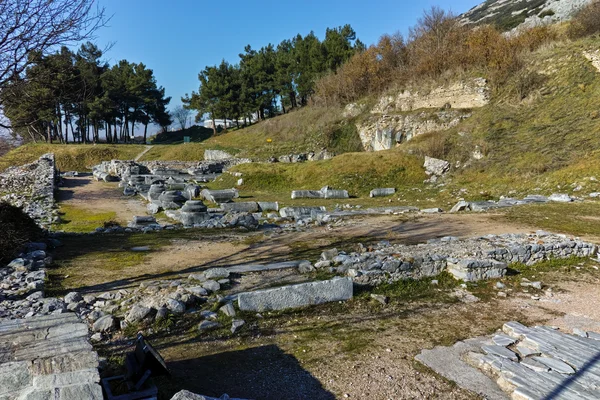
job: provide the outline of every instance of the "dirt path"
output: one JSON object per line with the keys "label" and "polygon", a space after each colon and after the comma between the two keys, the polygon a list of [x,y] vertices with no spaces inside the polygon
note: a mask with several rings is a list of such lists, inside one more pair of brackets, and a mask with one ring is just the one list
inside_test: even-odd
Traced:
{"label": "dirt path", "polygon": [[146,146],[144,150],[137,155],[134,159],[135,162],[139,161],[143,156],[153,148],[153,146],[149,145],[147,146]]}
{"label": "dirt path", "polygon": [[56,198],[60,205],[65,205],[81,209],[87,210],[91,213],[99,213],[112,212],[116,213],[116,218],[117,222],[124,224],[132,220],[132,217],[136,215],[146,215],[146,207],[143,201],[138,197],[128,197],[124,196],[116,183],[98,182],[89,174],[85,174],[75,177],[64,178]]}

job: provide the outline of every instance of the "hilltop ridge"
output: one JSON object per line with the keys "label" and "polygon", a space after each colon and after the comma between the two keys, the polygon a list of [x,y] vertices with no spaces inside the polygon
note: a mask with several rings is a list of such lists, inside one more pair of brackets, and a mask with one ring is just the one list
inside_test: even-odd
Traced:
{"label": "hilltop ridge", "polygon": [[459,16],[460,20],[465,24],[483,24],[490,23],[495,25],[499,28],[507,31],[522,27],[531,27],[543,24],[559,22],[568,20],[579,10],[592,1],[590,0],[487,0]]}

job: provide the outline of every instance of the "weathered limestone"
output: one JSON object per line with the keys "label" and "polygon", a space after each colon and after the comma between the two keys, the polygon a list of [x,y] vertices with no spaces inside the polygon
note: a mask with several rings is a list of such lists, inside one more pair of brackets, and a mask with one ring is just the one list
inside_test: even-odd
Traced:
{"label": "weathered limestone", "polygon": [[306,218],[315,218],[317,215],[326,213],[326,208],[323,206],[319,207],[286,207],[282,208],[279,212],[282,218],[292,218],[296,220]]}
{"label": "weathered limestone", "polygon": [[426,110],[408,114],[391,114],[373,115],[356,123],[357,130],[364,149],[367,151],[376,151],[387,150],[395,147],[401,143],[409,141],[415,137],[426,133],[443,131],[451,128],[455,126],[472,115],[471,111],[459,110]]}
{"label": "weathered limestone", "polygon": [[213,190],[203,189],[200,194],[202,198],[213,203],[226,203],[231,201],[235,198],[239,198],[239,192],[235,189]]}
{"label": "weathered limestone", "polygon": [[504,276],[508,265],[505,263],[494,260],[474,260],[464,259],[455,263],[448,261],[447,268],[448,272],[453,275],[457,279],[462,280],[467,282],[488,279],[496,279]]}
{"label": "weathered limestone", "polygon": [[181,208],[186,201],[186,199],[180,191],[176,191],[164,191],[158,198],[159,203],[160,201],[161,207],[165,210],[170,210],[177,209]]}
{"label": "weathered limestone", "polygon": [[396,189],[394,188],[378,188],[370,191],[369,197],[373,198],[376,197],[382,197],[392,195],[396,193]]}
{"label": "weathered limestone", "polygon": [[584,51],[583,54],[592,64],[600,73],[600,50],[596,50],[594,51]]}
{"label": "weathered limestone", "polygon": [[424,168],[427,175],[431,177],[440,177],[444,175],[449,171],[450,167],[450,163],[447,161],[425,156]]}
{"label": "weathered limestone", "polygon": [[134,216],[132,222],[128,223],[128,227],[137,229],[150,228],[160,227],[155,218],[151,216]]}
{"label": "weathered limestone", "polygon": [[292,191],[291,198],[294,199],[306,198],[319,199],[344,199],[349,198],[349,193],[345,190],[335,190],[325,186],[318,191],[314,190],[300,190]]}
{"label": "weathered limestone", "polygon": [[395,111],[404,112],[427,108],[441,108],[449,106],[453,109],[466,109],[482,107],[488,104],[489,100],[489,89],[487,82],[484,78],[476,78],[469,81],[465,81],[455,82],[449,85],[436,88],[432,90],[428,93],[405,91],[399,93],[395,96],[382,96],[379,102],[371,112],[377,114],[389,114]]}
{"label": "weathered limestone", "polygon": [[259,211],[259,206],[257,202],[232,202],[230,203],[221,203],[220,206],[225,212],[249,212],[254,213]]}
{"label": "weathered limestone", "polygon": [[238,398],[232,398],[225,394],[219,398],[210,397],[196,394],[186,390],[182,390],[174,395],[170,400],[245,400]]}
{"label": "weathered limestone", "polygon": [[178,220],[185,226],[193,226],[201,223],[206,220],[210,218],[210,216],[207,211],[207,208],[202,201],[196,200],[187,200],[178,214]]}
{"label": "weathered limestone", "polygon": [[98,358],[87,338],[88,329],[75,315],[71,313],[0,322],[0,399],[79,399],[102,400],[103,396],[99,383]]}
{"label": "weathered limestone", "polygon": [[21,166],[13,167],[7,169],[0,174],[0,201],[8,203],[18,207],[22,207],[24,212],[28,214],[39,226],[47,228],[51,224],[59,220],[57,212],[54,208],[54,192],[60,176],[56,170],[54,154],[49,153],[43,155],[37,160],[32,163]]}
{"label": "weathered limestone", "polygon": [[353,292],[353,284],[351,278],[340,278],[338,277],[331,280],[305,283],[251,292],[242,293],[238,295],[238,302],[240,310],[251,311],[280,310],[290,308],[294,308],[325,303],[335,301],[343,301],[352,298]]}
{"label": "weathered limestone", "polygon": [[234,158],[232,155],[224,151],[220,150],[216,150],[206,149],[204,153],[204,160],[207,161],[215,161],[228,160]]}
{"label": "weathered limestone", "polygon": [[[541,326],[527,327],[515,322],[504,324],[503,331],[517,342],[516,348],[520,351],[520,358],[512,357],[508,358],[494,352],[485,351],[489,346],[481,346],[486,355],[476,353],[470,356],[483,370],[492,373],[511,398],[518,399],[581,399],[588,400],[600,398],[600,342],[584,336],[567,334],[553,328]],[[505,347],[495,346],[508,352]]]}
{"label": "weathered limestone", "polygon": [[275,211],[275,212],[279,211],[279,203],[277,202],[260,202],[259,200],[258,204],[260,211],[263,212]]}

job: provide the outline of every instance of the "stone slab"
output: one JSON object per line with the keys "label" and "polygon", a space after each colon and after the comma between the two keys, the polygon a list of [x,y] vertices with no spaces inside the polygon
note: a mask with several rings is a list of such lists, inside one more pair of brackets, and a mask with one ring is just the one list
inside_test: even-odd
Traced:
{"label": "stone slab", "polygon": [[54,315],[41,316],[18,320],[6,320],[0,322],[0,399],[48,399],[86,399],[99,400],[103,399],[98,370],[98,357],[88,340],[88,326],[79,320],[75,314],[67,313]]}
{"label": "stone slab", "polygon": [[459,342],[450,347],[445,347],[439,346],[430,350],[426,349],[416,356],[415,359],[430,368],[437,373],[450,380],[455,382],[461,387],[480,395],[489,400],[505,400],[509,398],[498,386],[495,382],[476,368],[462,360],[462,355],[470,351],[478,350],[488,338],[474,338]]}
{"label": "stone slab", "polygon": [[353,284],[351,278],[338,278],[340,277],[329,280],[304,283],[276,288],[243,293],[238,294],[238,302],[240,310],[247,311],[255,311],[278,310],[301,307],[335,301],[343,301],[352,298],[353,294]]}

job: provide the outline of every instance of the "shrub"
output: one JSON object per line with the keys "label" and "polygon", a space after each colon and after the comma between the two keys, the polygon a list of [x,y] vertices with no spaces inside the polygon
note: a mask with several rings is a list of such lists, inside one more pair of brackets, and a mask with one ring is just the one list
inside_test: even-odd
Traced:
{"label": "shrub", "polygon": [[600,32],[600,1],[595,1],[588,5],[577,13],[573,19],[568,29],[567,33],[570,38],[574,39],[595,34]]}
{"label": "shrub", "polygon": [[436,7],[426,11],[415,27],[411,28],[407,44],[400,35],[383,36],[375,46],[355,55],[335,72],[324,76],[316,84],[315,103],[328,106],[346,104],[367,96],[380,93],[394,84],[405,86],[425,78],[436,79],[442,76],[474,71],[487,77],[494,88],[501,85],[522,69],[522,53],[534,51],[547,43],[557,39],[556,30],[550,26],[538,26],[521,32],[517,35],[507,36],[491,24],[471,28],[462,24],[450,13]]}
{"label": "shrub", "polygon": [[19,208],[0,201],[0,222],[2,229],[0,232],[0,264],[9,262],[16,252],[26,243],[37,239],[42,236],[42,231],[32,219]]}

